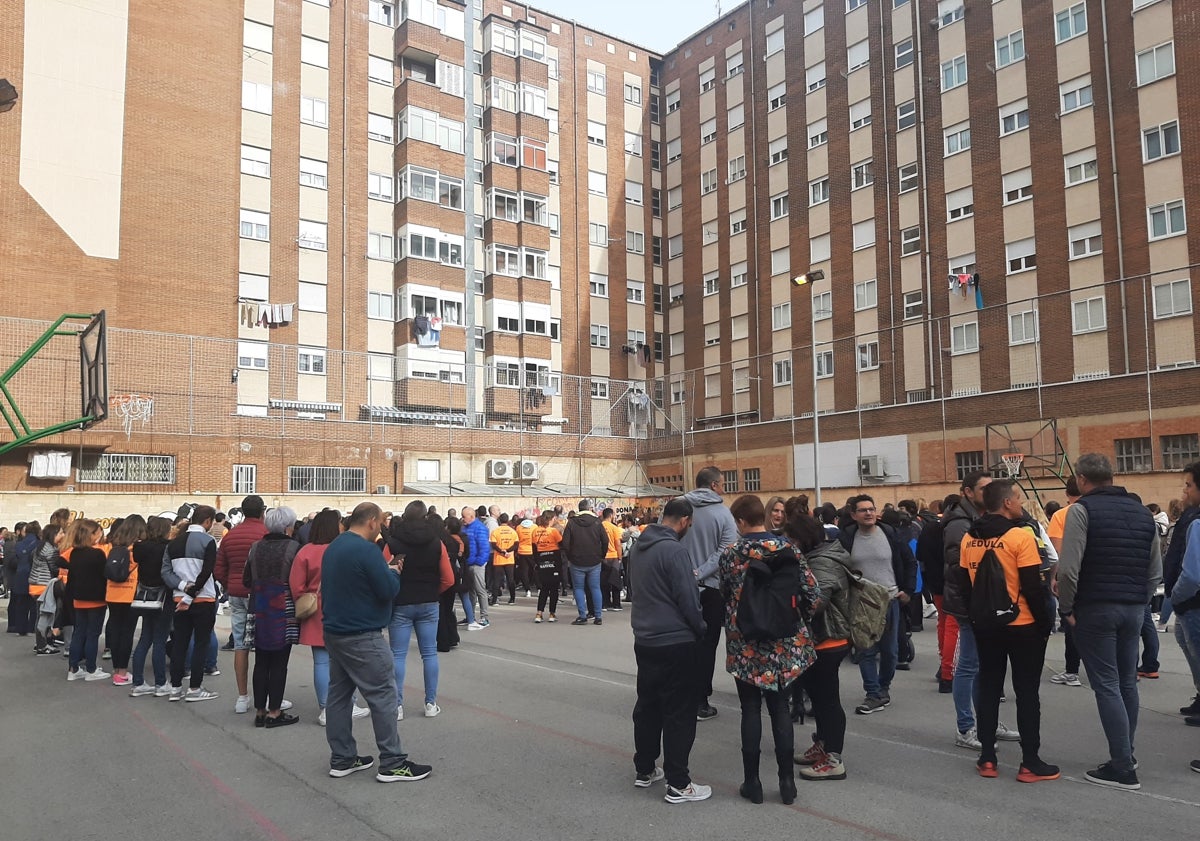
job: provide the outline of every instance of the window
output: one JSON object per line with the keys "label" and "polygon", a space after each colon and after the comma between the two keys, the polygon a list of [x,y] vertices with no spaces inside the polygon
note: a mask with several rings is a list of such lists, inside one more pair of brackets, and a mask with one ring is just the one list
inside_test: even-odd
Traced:
{"label": "window", "polygon": [[772,276],[790,273],[790,250],[788,246],[771,251],[771,270]]}
{"label": "window", "polygon": [[938,7],[938,18],[937,22],[939,27],[943,28],[963,19],[965,11],[964,6],[964,0],[939,0]]}
{"label": "window", "polygon": [[715,119],[710,119],[701,124],[700,129],[701,139],[700,137],[701,146],[715,141],[717,133],[717,125]]}
{"label": "window", "polygon": [[971,149],[971,132],[969,123],[960,123],[945,129],[944,138],[945,156],[949,156]]}
{"label": "window", "polygon": [[1147,472],[1153,470],[1153,462],[1151,442],[1149,437],[1114,439],[1114,446],[1116,457],[1116,471],[1121,474],[1140,472]]}
{"label": "window", "polygon": [[239,234],[241,238],[252,239],[263,241],[269,241],[269,214],[262,212],[243,209],[240,211],[239,228]]}
{"label": "window", "polygon": [[[738,476],[736,470],[725,470],[720,472],[722,473],[722,482],[724,491],[730,493],[737,492],[738,484]],[[735,384],[735,391],[737,390]]]}
{"label": "window", "polygon": [[1025,57],[1023,37],[1023,30],[1019,30],[996,40],[996,67],[1004,67],[1021,60]]}
{"label": "window", "polygon": [[699,87],[700,93],[708,92],[715,88],[715,68],[711,67],[706,70],[699,71]]}
{"label": "window", "polygon": [[804,35],[807,36],[823,28],[824,24],[824,9],[822,5],[804,14]]}
{"label": "window", "polygon": [[[720,323],[716,322],[712,322],[704,324],[704,341],[705,347],[715,346],[720,344]],[[706,386],[707,396],[719,396],[719,374],[715,373],[706,376]],[[711,376],[718,386],[715,391],[708,390],[708,380]]]}
{"label": "window", "polygon": [[368,318],[392,321],[395,315],[394,302],[393,295],[389,293],[373,292],[368,292]]}
{"label": "window", "polygon": [[1009,314],[1009,345],[1015,345],[1027,344],[1037,341],[1037,313],[1033,309]]}
{"label": "window", "polygon": [[1027,100],[1023,99],[1004,106],[999,111],[1000,132],[1001,136],[1013,133],[1028,128],[1029,122],[1029,113]]}
{"label": "window", "polygon": [[871,370],[879,369],[879,345],[878,341],[870,341],[872,342],[861,343],[857,345],[857,370],[861,372]]}
{"label": "window", "polygon": [[667,92],[666,97],[667,113],[669,114],[678,110],[680,106],[680,93],[677,89],[676,91]]}
{"label": "window", "polygon": [[366,492],[366,468],[302,466],[288,466],[288,493],[362,494]]}
{"label": "window", "polygon": [[730,287],[734,288],[747,285],[748,281],[748,266],[747,262],[743,261],[731,266],[730,273]]}
{"label": "window", "polygon": [[605,172],[588,171],[588,189],[589,193],[603,196],[607,194],[607,176]]}
{"label": "window", "polygon": [[941,75],[942,81],[941,90],[945,92],[967,83],[967,64],[965,55],[961,55],[941,64]]}
{"label": "window", "polygon": [[791,305],[789,301],[772,307],[772,330],[779,330],[791,327]]}
{"label": "window", "polygon": [[856,70],[867,66],[869,62],[869,43],[866,39],[853,44],[849,45],[847,49],[847,74]]}
{"label": "window", "polygon": [[954,257],[949,258],[949,273],[953,275],[968,274],[974,274],[976,270],[976,257],[975,252]]}
{"label": "window", "polygon": [[828,178],[823,178],[810,182],[809,186],[810,192],[810,206],[814,206],[829,201],[829,193],[830,191]]}
{"label": "window", "polygon": [[1145,85],[1175,73],[1175,62],[1173,42],[1168,42],[1137,54],[1137,76],[1139,85]]}
{"label": "window", "polygon": [[642,89],[639,83],[626,81],[623,86],[624,92],[624,99],[627,103],[640,106],[642,103]]}
{"label": "window", "polygon": [[1056,43],[1060,43],[1087,32],[1086,6],[1085,2],[1080,2],[1058,13],[1055,18],[1056,32]]}
{"label": "window", "polygon": [[810,263],[817,263],[830,260],[830,234],[824,234],[822,235],[814,236],[810,238]]}
{"label": "window", "polygon": [[867,0],[847,0],[847,12],[849,12],[866,5]]}
{"label": "window", "polygon": [[1181,470],[1186,466],[1200,459],[1200,436],[1195,433],[1188,434],[1166,435],[1160,437],[1162,449],[1163,463],[1161,467],[1165,470]]}
{"label": "window", "polygon": [[1100,254],[1102,250],[1102,241],[1101,222],[1099,220],[1068,228],[1069,252],[1069,259],[1075,259]]}
{"label": "window", "polygon": [[815,376],[819,379],[828,378],[834,376],[834,354],[832,350],[821,350],[814,353]]}
{"label": "window", "polygon": [[916,122],[916,107],[915,100],[911,100],[901,103],[897,107],[897,130],[904,130],[915,126]]}
{"label": "window", "polygon": [[768,96],[768,110],[771,111],[777,110],[786,105],[786,84],[782,82],[768,89],[767,98]]}
{"label": "window", "polygon": [[496,362],[494,365],[494,382],[496,386],[503,387],[519,387],[521,376],[521,369],[519,364],[508,362]]}
{"label": "window", "polygon": [[382,233],[368,232],[368,253],[367,255],[369,259],[380,259],[390,261],[394,261],[394,241],[391,235]]}
{"label": "window", "polygon": [[1152,286],[1153,288],[1154,310],[1154,318],[1159,319],[1188,314],[1192,313],[1191,290],[1191,283],[1189,277]]}
{"label": "window", "polygon": [[789,210],[789,206],[788,195],[785,193],[771,198],[771,219],[772,221],[787,217]]}
{"label": "window", "polygon": [[[735,367],[732,372],[732,387],[733,393],[747,393],[750,389],[749,366],[742,366],[740,367]],[[737,475],[735,471],[723,471],[726,483],[732,480],[733,484],[732,490],[736,490],[736,483]]]}
{"label": "window", "polygon": [[1105,302],[1103,297],[1098,296],[1082,300],[1074,301],[1072,305],[1073,333],[1078,334],[1100,331],[1106,329]]}
{"label": "window", "polygon": [[261,177],[270,177],[270,150],[243,144],[241,148],[241,173]]}
{"label": "window", "polygon": [[329,61],[329,43],[302,35],[300,55],[302,63],[327,68]]}
{"label": "window", "polygon": [[967,187],[952,192],[946,195],[947,217],[948,223],[973,216],[973,187]]}
{"label": "window", "polygon": [[268,347],[266,342],[239,341],[237,345],[238,359],[238,367],[243,369],[262,370],[268,370]]}
{"label": "window", "polygon": [[595,324],[590,324],[590,346],[597,348],[605,348],[609,347],[609,328],[607,325]]}
{"label": "window", "polygon": [[740,180],[746,176],[746,159],[745,155],[739,155],[729,161],[728,164],[729,182]]}
{"label": "window", "polygon": [[869,219],[864,221],[853,224],[853,246],[855,250],[873,246],[875,242],[875,219]]}
{"label": "window", "polygon": [[[808,148],[811,149],[824,145],[828,142],[828,136],[827,119],[823,118],[808,125]],[[784,142],[784,148],[786,152],[786,138],[781,138]]]}
{"label": "window", "polygon": [[717,170],[713,168],[702,173],[701,182],[701,194],[704,195],[716,191],[718,183]]}
{"label": "window", "polygon": [[158,484],[175,485],[175,456],[105,453],[84,455],[76,474],[78,483],[121,484]]}
{"label": "window", "polygon": [[681,147],[681,138],[676,138],[667,141],[667,164],[680,159],[682,154]]}
{"label": "window", "polygon": [[904,228],[901,232],[901,256],[910,256],[919,253],[921,248],[921,239],[919,227]]}
{"label": "window", "polygon": [[833,314],[832,303],[832,291],[826,291],[812,295],[812,304],[813,318],[818,321],[831,318]]}
{"label": "window", "polygon": [[673,187],[668,190],[668,209],[673,210],[682,206],[682,187]]}
{"label": "window", "polygon": [[852,190],[862,188],[873,184],[872,160],[867,160],[852,166]]}
{"label": "window", "polygon": [[674,235],[668,241],[668,256],[673,259],[682,255],[683,247],[683,239],[682,235]]}
{"label": "window", "polygon": [[766,35],[766,56],[768,57],[783,50],[785,42],[784,29],[781,27]]}
{"label": "window", "polygon": [[632,132],[626,131],[624,135],[624,150],[627,155],[641,157],[643,153],[643,142],[642,135]]}
{"label": "window", "polygon": [[605,123],[591,120],[587,120],[587,139],[588,143],[602,147],[606,145],[606,127]]}
{"label": "window", "polygon": [[854,283],[854,291],[855,311],[861,311],[875,307],[878,303],[877,281],[873,279]]}
{"label": "window", "polygon": [[377,199],[392,202],[394,198],[394,183],[393,179],[390,175],[381,173],[368,172],[368,198]]}
{"label": "window", "polygon": [[1004,205],[1012,204],[1032,198],[1033,193],[1031,168],[1027,168],[1002,175],[1002,180],[1004,195]]}
{"label": "window", "polygon": [[593,379],[590,383],[590,394],[592,398],[608,400],[609,396],[609,384],[607,380],[601,380]]}
{"label": "window", "polygon": [[232,491],[234,495],[245,494],[252,494],[256,492],[256,465],[248,464],[233,464],[232,469]]}
{"label": "window", "polygon": [[606,94],[606,76],[604,70],[597,71],[589,69],[587,71],[587,90],[594,93],[602,94]]}
{"label": "window", "polygon": [[1066,182],[1067,186],[1094,180],[1098,177],[1098,166],[1095,147],[1068,154],[1064,159]]}
{"label": "window", "polygon": [[1144,160],[1148,162],[1164,157],[1180,153],[1180,138],[1178,124],[1175,120],[1155,127],[1143,130],[1143,142]]}
{"label": "window", "polygon": [[249,50],[270,53],[272,49],[272,38],[273,30],[271,26],[249,20],[243,20],[243,46]]}
{"label": "window", "polygon": [[[521,154],[521,166],[548,172],[548,165],[545,142],[522,136],[520,140]],[[550,183],[556,183],[556,173],[551,173]]]}
{"label": "window", "polygon": [[393,123],[391,118],[384,115],[370,113],[368,116],[368,138],[390,143],[394,142]]}
{"label": "window", "polygon": [[743,208],[732,212],[729,214],[730,222],[730,230],[731,236],[740,234],[746,232],[747,220],[746,210]]}
{"label": "window", "polygon": [[627,230],[626,235],[626,249],[628,253],[637,254],[645,254],[645,248],[644,233],[639,231]]}
{"label": "window", "polygon": [[903,293],[903,318],[906,320],[917,318],[921,316],[923,312],[923,293],[919,291]]}
{"label": "window", "polygon": [[1186,221],[1184,209],[1184,203],[1182,199],[1148,207],[1150,239],[1158,239],[1186,233]]}
{"label": "window", "polygon": [[271,85],[244,81],[242,85],[242,105],[244,109],[266,114],[271,114],[272,108],[272,94]]}
{"label": "window", "polygon": [[327,162],[301,157],[299,161],[299,181],[300,185],[313,187],[322,190],[327,189]]}
{"label": "window", "polygon": [[390,85],[394,83],[394,65],[390,60],[372,55],[368,57],[368,79],[374,81]]}
{"label": "window", "polygon": [[685,403],[686,391],[684,381],[680,379],[671,381],[671,404],[678,405]]}
{"label": "window", "polygon": [[402,228],[398,241],[401,259],[408,257],[440,262],[444,265],[459,267],[463,267],[463,237],[447,234],[432,228],[420,228],[410,225],[406,235]]}
{"label": "window", "polygon": [[719,272],[713,271],[705,274],[703,278],[703,294],[706,296],[718,293],[720,288]]}
{"label": "window", "polygon": [[1030,269],[1036,268],[1035,238],[1026,238],[1013,243],[1006,244],[1006,254],[1008,273],[1011,274]]}
{"label": "window", "polygon": [[399,118],[401,140],[410,139],[434,144],[447,151],[462,153],[464,146],[464,123],[451,120],[432,111],[411,106],[402,111]]}
{"label": "window", "polygon": [[787,141],[785,136],[769,142],[769,159],[772,166],[787,160],[788,156]]}
{"label": "window", "polygon": [[1090,75],[1086,75],[1076,79],[1060,84],[1060,109],[1063,114],[1093,105],[1093,98]]}
{"label": "window", "polygon": [[957,355],[977,352],[979,348],[979,331],[977,322],[969,322],[965,324],[951,326],[951,335],[952,355]]}
{"label": "window", "polygon": [[327,223],[301,219],[299,223],[299,231],[297,241],[299,247],[323,251],[327,250]]}
{"label": "window", "polygon": [[302,123],[323,127],[328,127],[328,103],[324,100],[301,96],[301,112],[300,119]]}
{"label": "window", "polygon": [[483,98],[483,104],[487,107],[492,107],[513,113],[518,112],[518,85],[514,82],[491,76],[484,85]]}
{"label": "window", "polygon": [[326,371],[326,353],[325,349],[307,348],[302,347],[298,350],[297,361],[297,367],[298,373],[304,373],[320,375],[324,375]]}
{"label": "window", "polygon": [[601,274],[591,273],[589,281],[589,295],[596,297],[608,297],[608,276]]}
{"label": "window", "polygon": [[979,471],[984,469],[984,457],[981,449],[976,451],[956,452],[955,455],[957,476],[958,480],[962,481],[971,473]]}
{"label": "window", "polygon": [[269,276],[244,273],[239,273],[239,298],[266,301],[269,296]]}
{"label": "window", "polygon": [[380,0],[371,0],[369,7],[369,20],[373,22],[384,24],[390,26],[394,26],[396,21],[394,4]]}
{"label": "window", "polygon": [[731,78],[744,72],[744,61],[743,54],[739,52],[735,55],[727,58],[726,63],[727,78]]}
{"label": "window", "polygon": [[912,37],[895,44],[895,68],[898,69],[911,65],[914,60],[914,45]]}
{"label": "window", "polygon": [[814,92],[824,87],[826,83],[826,66],[824,60],[815,65],[806,69],[806,84],[808,93]]}
{"label": "window", "polygon": [[850,129],[852,131],[871,124],[871,102],[869,98],[852,104],[849,109]]}
{"label": "window", "polygon": [[792,363],[790,359],[784,359],[782,360],[776,360],[773,365],[773,385],[777,386],[788,385],[792,383]]}

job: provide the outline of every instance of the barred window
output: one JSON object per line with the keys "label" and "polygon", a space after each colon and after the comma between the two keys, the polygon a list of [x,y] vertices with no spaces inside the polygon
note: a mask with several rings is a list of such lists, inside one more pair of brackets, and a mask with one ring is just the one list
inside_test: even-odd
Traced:
{"label": "barred window", "polygon": [[1181,470],[1188,465],[1200,459],[1200,435],[1191,432],[1191,434],[1169,435],[1161,436],[1161,444],[1164,470]]}
{"label": "barred window", "polygon": [[748,493],[753,492],[758,492],[761,488],[760,468],[743,469],[744,485],[744,491]]}
{"label": "barred window", "polygon": [[256,475],[257,469],[256,465],[250,464],[235,464],[232,466],[233,472],[233,494],[251,494],[256,492]]}
{"label": "barred window", "polygon": [[982,450],[957,452],[955,454],[957,477],[960,482],[966,478],[966,476],[972,472],[984,469],[984,459]]}
{"label": "barred window", "polygon": [[84,457],[77,472],[77,480],[81,483],[120,484],[175,484],[175,457],[170,455],[153,455],[101,453]]}
{"label": "barred window", "polygon": [[364,493],[366,488],[366,468],[288,466],[288,493]]}
{"label": "barred window", "polygon": [[1139,472],[1147,472],[1153,470],[1153,462],[1151,440],[1148,436],[1139,438],[1116,439],[1114,443],[1116,458],[1116,471],[1121,474]]}
{"label": "barred window", "polygon": [[723,491],[727,493],[734,493],[738,492],[738,474],[737,470],[724,470],[722,474]]}

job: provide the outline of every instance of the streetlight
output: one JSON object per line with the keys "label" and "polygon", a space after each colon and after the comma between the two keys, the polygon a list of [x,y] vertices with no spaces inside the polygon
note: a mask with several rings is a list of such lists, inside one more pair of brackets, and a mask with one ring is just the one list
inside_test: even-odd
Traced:
{"label": "streetlight", "polygon": [[[818,314],[814,299],[810,308],[811,314],[812,367],[813,393],[813,429],[814,435],[813,448],[814,482],[815,499],[817,508],[822,505],[821,490],[821,484],[819,476],[820,466],[819,398],[816,349],[815,326]],[[821,269],[810,269],[807,273],[794,277],[792,281],[794,285],[802,287],[824,279],[826,274]],[[830,313],[824,310],[819,313],[823,316]]]}

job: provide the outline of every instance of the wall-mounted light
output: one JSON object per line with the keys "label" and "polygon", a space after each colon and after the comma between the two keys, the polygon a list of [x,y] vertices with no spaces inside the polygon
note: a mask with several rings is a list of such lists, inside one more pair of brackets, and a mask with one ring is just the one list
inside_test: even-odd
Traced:
{"label": "wall-mounted light", "polygon": [[4,113],[13,109],[19,97],[18,93],[14,85],[7,79],[0,79],[0,113]]}
{"label": "wall-mounted light", "polygon": [[239,369],[235,367],[231,369],[231,383],[236,384],[239,379]]}

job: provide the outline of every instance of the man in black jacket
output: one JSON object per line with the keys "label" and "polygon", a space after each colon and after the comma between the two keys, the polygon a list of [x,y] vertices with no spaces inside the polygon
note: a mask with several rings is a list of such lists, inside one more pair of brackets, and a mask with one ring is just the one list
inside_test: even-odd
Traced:
{"label": "man in black jacket", "polygon": [[867,715],[881,710],[890,705],[890,686],[896,670],[898,657],[901,606],[908,604],[916,589],[916,561],[907,543],[890,527],[878,522],[877,508],[872,498],[864,494],[849,499],[849,509],[854,522],[842,531],[840,540],[851,556],[851,565],[867,579],[887,587],[892,597],[883,634],[878,643],[861,653],[860,672],[866,698],[855,710],[858,714]]}
{"label": "man in black jacket", "polygon": [[561,547],[568,564],[578,615],[572,625],[587,625],[589,600],[595,625],[601,625],[602,596],[600,586],[601,565],[609,547],[609,539],[601,521],[592,513],[593,504],[590,499],[584,499],[579,502],[578,515],[570,519],[564,531]]}

